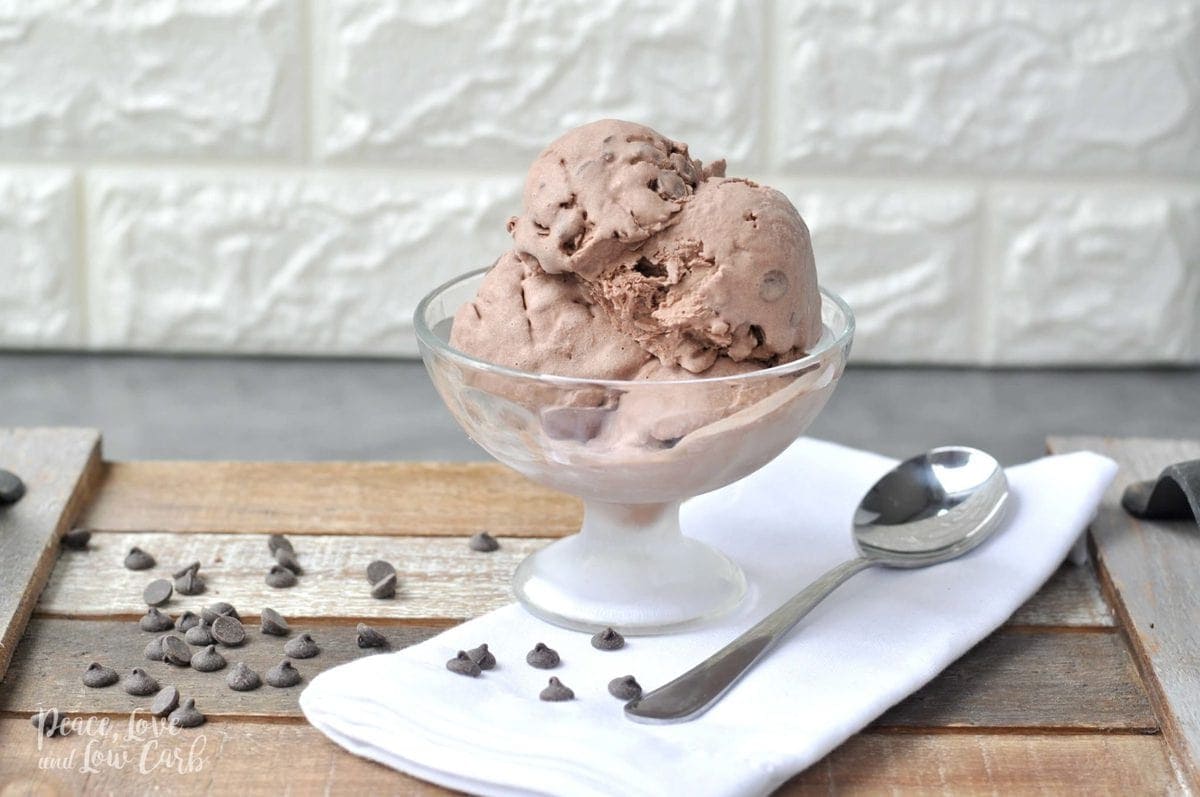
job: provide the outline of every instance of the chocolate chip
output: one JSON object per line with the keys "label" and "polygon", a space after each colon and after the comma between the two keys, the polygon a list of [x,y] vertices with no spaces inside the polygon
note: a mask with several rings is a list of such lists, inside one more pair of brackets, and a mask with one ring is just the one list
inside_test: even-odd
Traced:
{"label": "chocolate chip", "polygon": [[181,576],[175,579],[174,585],[175,591],[182,595],[192,596],[202,594],[206,589],[206,584],[203,578],[195,570],[188,570]]}
{"label": "chocolate chip", "polygon": [[206,721],[205,717],[195,706],[194,700],[189,698],[178,708],[171,712],[168,719],[171,725],[184,728],[196,727],[202,724]]}
{"label": "chocolate chip", "polygon": [[192,668],[201,672],[211,672],[219,670],[225,667],[227,663],[225,658],[218,652],[213,644],[210,644],[192,655],[190,662]]}
{"label": "chocolate chip", "polygon": [[271,608],[265,608],[262,610],[260,623],[262,633],[277,636],[287,636],[290,632],[289,626],[285,618],[275,610]]}
{"label": "chocolate chip", "polygon": [[297,581],[295,574],[288,568],[278,564],[272,566],[265,578],[266,583],[273,588],[287,588],[295,585]]}
{"label": "chocolate chip", "polygon": [[591,643],[594,648],[599,650],[608,651],[617,650],[625,646],[625,640],[623,636],[610,627],[609,627],[591,637]]}
{"label": "chocolate chip", "polygon": [[77,528],[67,532],[61,539],[61,543],[63,547],[73,550],[86,550],[91,537],[91,530],[81,528]]}
{"label": "chocolate chip", "polygon": [[192,652],[187,643],[176,635],[168,635],[163,637],[161,641],[163,653],[163,660],[168,663],[183,667],[189,666]]}
{"label": "chocolate chip", "polygon": [[162,632],[174,629],[174,620],[168,615],[164,613],[156,607],[151,607],[144,616],[139,619],[139,626],[143,631],[152,632]]}
{"label": "chocolate chip", "polygon": [[26,489],[22,480],[15,474],[9,471],[0,469],[0,505],[5,505],[14,504],[24,496]]}
{"label": "chocolate chip", "polygon": [[141,668],[133,668],[123,681],[122,685],[125,692],[135,696],[147,696],[156,693],[160,688],[158,682]]}
{"label": "chocolate chip", "polygon": [[176,579],[180,579],[189,573],[198,573],[201,566],[201,561],[195,561],[172,573],[172,578]]}
{"label": "chocolate chip", "polygon": [[307,659],[316,656],[320,651],[319,647],[310,634],[306,632],[296,638],[289,641],[284,647],[284,651],[287,656],[298,659]]}
{"label": "chocolate chip", "polygon": [[450,671],[454,673],[471,677],[477,677],[481,675],[482,669],[476,662],[472,660],[468,653],[460,650],[455,656],[446,662],[446,668]]}
{"label": "chocolate chip", "polygon": [[296,575],[302,575],[303,571],[294,552],[281,548],[274,552],[274,557],[278,565],[286,568]]}
{"label": "chocolate chip", "polygon": [[285,658],[277,665],[269,670],[266,674],[265,680],[270,685],[277,688],[285,688],[293,686],[297,684],[301,681],[301,675],[293,666],[290,660]]}
{"label": "chocolate chip", "polygon": [[176,621],[175,630],[184,632],[197,625],[201,622],[200,617],[195,613],[189,610],[185,610]]}
{"label": "chocolate chip", "polygon": [[243,662],[238,662],[228,675],[226,679],[227,685],[235,691],[251,691],[260,687],[262,682],[258,674],[252,670]]}
{"label": "chocolate chip", "polygon": [[130,548],[124,560],[124,564],[125,568],[135,571],[140,571],[150,569],[154,567],[156,563],[154,557],[139,547],[135,546]]}
{"label": "chocolate chip", "polygon": [[157,579],[149,584],[145,589],[143,593],[143,598],[146,604],[150,606],[160,606],[166,603],[171,597],[173,592],[172,583],[164,579]]}
{"label": "chocolate chip", "polygon": [[82,677],[82,681],[84,685],[90,688],[101,688],[113,685],[119,680],[118,673],[113,669],[102,665],[97,662],[92,662],[85,671]]}
{"label": "chocolate chip", "polygon": [[378,599],[386,599],[391,598],[395,595],[397,583],[397,575],[393,573],[385,576],[372,586],[371,591],[372,597]]}
{"label": "chocolate chip", "polygon": [[273,556],[279,550],[285,550],[294,554],[294,549],[292,544],[283,534],[271,534],[268,539],[268,548]]}
{"label": "chocolate chip", "polygon": [[609,682],[607,689],[611,695],[621,700],[627,701],[636,699],[642,695],[642,689],[635,679],[632,675],[628,675],[616,678]]}
{"label": "chocolate chip", "polygon": [[379,648],[386,647],[388,643],[386,637],[370,626],[359,622],[356,629],[357,633],[357,644],[359,648]]}
{"label": "chocolate chip", "polygon": [[31,716],[31,724],[43,735],[47,737],[62,736],[67,735],[66,718],[58,709],[53,708],[35,713]]}
{"label": "chocolate chip", "polygon": [[202,619],[198,624],[187,630],[184,637],[187,643],[194,646],[212,645],[214,641],[211,630],[211,625]]}
{"label": "chocolate chip", "polygon": [[560,662],[559,654],[554,650],[550,648],[543,643],[539,642],[534,647],[526,656],[526,660],[529,665],[541,669],[550,669],[558,666]]}
{"label": "chocolate chip", "polygon": [[179,703],[179,692],[177,688],[173,686],[168,686],[159,690],[152,703],[150,709],[150,713],[156,717],[163,717],[168,715],[178,707]]}
{"label": "chocolate chip", "polygon": [[235,647],[240,645],[245,641],[246,635],[245,628],[239,620],[227,615],[222,615],[217,617],[211,627],[211,636],[218,642],[228,647]]}
{"label": "chocolate chip", "polygon": [[762,300],[769,303],[774,302],[783,297],[788,292],[789,282],[785,273],[779,270],[771,270],[765,274],[760,282],[759,295]]}
{"label": "chocolate chip", "polygon": [[500,546],[497,540],[484,530],[470,537],[468,544],[471,549],[478,552],[492,552],[497,550]]}
{"label": "chocolate chip", "polygon": [[201,618],[210,625],[214,622],[217,617],[223,615],[227,615],[240,620],[240,616],[234,606],[227,602],[219,601],[210,605],[201,611]]}
{"label": "chocolate chip", "polygon": [[395,568],[389,562],[381,560],[374,560],[366,567],[366,575],[368,583],[375,584],[387,576],[396,574]]}
{"label": "chocolate chip", "polygon": [[473,662],[477,664],[481,670],[489,670],[494,668],[496,664],[495,656],[490,652],[486,643],[485,643],[474,649],[467,651],[467,654]]}
{"label": "chocolate chip", "polygon": [[557,677],[551,677],[547,687],[540,692],[539,697],[542,701],[557,702],[571,700],[575,697],[574,692],[563,684]]}
{"label": "chocolate chip", "polygon": [[157,637],[145,646],[144,653],[144,657],[149,660],[156,661],[163,661],[164,652],[162,646],[163,637]]}

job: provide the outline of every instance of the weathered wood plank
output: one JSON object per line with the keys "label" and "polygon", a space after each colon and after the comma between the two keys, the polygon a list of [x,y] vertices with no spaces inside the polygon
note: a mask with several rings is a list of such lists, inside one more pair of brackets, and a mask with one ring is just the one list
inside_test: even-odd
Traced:
{"label": "weathered wood plank", "polygon": [[1114,458],[1121,467],[1117,477],[1106,495],[1091,529],[1101,579],[1111,585],[1111,599],[1156,703],[1165,736],[1195,786],[1200,786],[1200,595],[1196,581],[1200,568],[1200,531],[1193,522],[1143,522],[1128,516],[1120,506],[1120,495],[1130,482],[1155,478],[1164,466],[1179,461],[1200,458],[1200,441],[1092,438],[1050,438],[1049,447],[1055,453],[1090,449]]}
{"label": "weathered wood plank", "polygon": [[105,464],[102,490],[81,522],[91,528],[123,531],[278,532],[300,534],[358,534],[465,535],[484,529],[503,536],[556,536],[578,530],[583,515],[580,501],[540,486],[495,463],[118,462]]}
{"label": "weathered wood plank", "polygon": [[[306,536],[292,539],[304,572],[294,587],[276,590],[265,583],[264,576],[272,562],[264,536],[255,534],[95,533],[89,552],[64,551],[36,610],[41,614],[80,617],[143,614],[146,608],[141,596],[147,582],[167,576],[189,562],[201,560],[208,591],[199,597],[174,596],[163,610],[173,614],[223,599],[254,615],[267,605],[290,617],[429,618],[470,618],[512,602],[509,584],[514,569],[525,556],[550,542],[544,539],[500,538],[501,548],[491,554],[472,551],[462,537]],[[384,600],[371,598],[365,574],[367,563],[378,558],[393,562],[401,579],[396,597]],[[129,546],[137,544],[157,558],[157,567],[147,571],[125,570],[123,560]]]}
{"label": "weathered wood plank", "polygon": [[1091,563],[1077,566],[1066,562],[1033,597],[1015,612],[1008,622],[1013,625],[1100,627],[1112,627],[1115,621],[1111,610],[1101,593],[1094,569]]}
{"label": "weathered wood plank", "polygon": [[1050,728],[1154,731],[1158,725],[1142,682],[1120,636],[1113,633],[1068,633],[1053,631],[1010,632],[1002,630],[983,641],[922,689],[884,714],[874,725],[900,727],[1027,727],[1033,725]]}
{"label": "weathered wood plank", "polygon": [[9,661],[47,579],[58,551],[58,540],[90,497],[100,468],[100,434],[93,429],[31,428],[27,429],[0,429],[0,467],[17,474],[25,482],[26,494],[16,504],[0,507],[0,678],[4,677]]}
{"label": "weathered wood plank", "polygon": [[[141,631],[133,621],[77,621],[34,618],[15,653],[9,678],[0,692],[0,711],[32,712],[40,706],[57,706],[60,710],[78,713],[127,713],[150,706],[151,698],[129,696],[117,685],[100,689],[84,688],[80,677],[90,661],[98,661],[123,673],[135,666],[142,667],[163,685],[176,685],[184,697],[192,697],[207,716],[302,717],[297,701],[306,681],[324,670],[378,651],[357,648],[354,622],[313,626],[292,624],[293,636],[309,630],[322,649],[315,658],[292,661],[305,680],[295,687],[279,689],[265,685],[252,692],[234,692],[224,682],[230,668],[209,673],[144,659],[143,649],[157,634]],[[284,659],[285,639],[262,634],[255,623],[247,622],[247,642],[235,649],[217,647],[231,665],[243,661],[261,675]],[[425,640],[439,631],[435,628],[378,624],[374,625],[396,649]]]}
{"label": "weathered wood plank", "polygon": [[788,782],[777,792],[777,796],[892,794],[961,794],[1126,795],[1174,794],[1183,793],[1164,752],[1161,737],[1123,734],[1112,735],[934,734],[882,734],[869,732],[855,736],[818,763]]}

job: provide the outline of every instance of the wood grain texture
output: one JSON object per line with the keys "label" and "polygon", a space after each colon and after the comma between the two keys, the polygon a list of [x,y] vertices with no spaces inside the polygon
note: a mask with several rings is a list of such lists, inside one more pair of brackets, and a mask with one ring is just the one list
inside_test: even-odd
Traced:
{"label": "wood grain texture", "polygon": [[59,548],[58,540],[92,494],[100,467],[100,435],[96,430],[63,428],[33,428],[29,429],[0,429],[0,467],[17,474],[25,483],[26,495],[14,504],[0,507],[0,678],[4,677],[10,658],[49,575]]}
{"label": "wood grain texture", "polygon": [[[88,552],[64,551],[38,606],[38,614],[82,617],[131,616],[145,613],[142,591],[151,580],[165,577],[189,562],[200,561],[207,589],[203,595],[191,597],[175,594],[163,609],[172,614],[227,599],[245,613],[255,615],[267,605],[292,618],[470,618],[512,602],[509,582],[518,562],[550,541],[530,538],[500,538],[501,548],[489,554],[470,550],[464,537],[298,536],[292,540],[304,572],[293,587],[278,590],[267,585],[263,577],[273,562],[263,534],[95,533]],[[400,582],[394,599],[372,599],[364,569],[373,559],[384,559],[396,566]],[[129,547],[136,544],[154,556],[158,563],[152,571],[129,571],[122,564]]]}
{"label": "wood grain texture", "polygon": [[1068,562],[1062,566],[1034,596],[1015,612],[1008,622],[1013,625],[1092,627],[1113,627],[1115,621],[1111,610],[1101,593],[1094,569],[1090,563],[1077,566]]}
{"label": "wood grain texture", "polygon": [[546,537],[578,531],[583,515],[579,500],[544,488],[495,463],[118,462],[106,464],[100,493],[81,522],[91,528],[107,530],[289,533],[293,534],[468,535],[487,528],[493,535]]}
{"label": "wood grain texture", "polygon": [[1200,590],[1196,584],[1200,568],[1200,531],[1192,521],[1161,522],[1141,521],[1126,514],[1120,505],[1120,495],[1129,483],[1157,477],[1162,468],[1177,461],[1200,458],[1200,441],[1091,438],[1051,438],[1048,445],[1055,454],[1088,449],[1114,458],[1121,468],[1103,501],[1091,529],[1099,572],[1127,634],[1162,721],[1164,734],[1195,787],[1200,787]]}
{"label": "wood grain texture", "polygon": [[1158,724],[1136,668],[1119,635],[1111,633],[1066,633],[1054,631],[1011,632],[1002,630],[990,636],[940,674],[935,680],[881,716],[874,725],[898,727],[1030,727],[1111,730],[1155,731]]}
{"label": "wood grain texture", "polygon": [[[305,680],[295,687],[280,689],[265,685],[251,692],[236,692],[228,688],[225,678],[232,666],[241,660],[262,676],[285,657],[283,651],[286,639],[262,634],[256,623],[247,623],[247,640],[240,648],[217,648],[229,662],[228,668],[209,673],[144,659],[143,649],[157,634],[141,631],[133,621],[79,621],[42,619],[32,620],[12,662],[11,677],[0,692],[0,711],[33,713],[40,706],[55,706],[67,712],[127,714],[137,708],[147,709],[153,698],[129,696],[117,685],[99,689],[85,688],[80,679],[89,662],[97,661],[124,674],[135,666],[143,668],[164,686],[176,685],[184,697],[193,697],[201,711],[210,716],[303,718],[296,701],[306,682],[321,671],[379,651],[358,649],[354,622],[308,627],[293,623],[293,636],[309,630],[322,649],[315,658],[292,661]],[[437,634],[437,628],[379,625],[373,626],[387,637],[394,651]]]}

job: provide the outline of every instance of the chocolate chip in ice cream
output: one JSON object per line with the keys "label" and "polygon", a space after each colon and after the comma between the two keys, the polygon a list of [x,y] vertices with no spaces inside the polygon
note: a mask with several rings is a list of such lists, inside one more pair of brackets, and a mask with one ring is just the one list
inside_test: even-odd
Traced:
{"label": "chocolate chip in ice cream", "polygon": [[526,656],[526,660],[529,665],[541,669],[550,669],[558,666],[560,662],[560,658],[558,653],[544,644],[538,641]]}

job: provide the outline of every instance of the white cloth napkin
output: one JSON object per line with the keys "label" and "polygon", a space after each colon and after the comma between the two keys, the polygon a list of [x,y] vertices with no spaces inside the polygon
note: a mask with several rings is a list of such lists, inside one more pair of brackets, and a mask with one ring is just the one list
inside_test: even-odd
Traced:
{"label": "white cloth napkin", "polygon": [[[457,626],[428,641],[395,653],[369,656],[317,675],[299,698],[310,723],[349,751],[444,786],[488,795],[750,795],[767,793],[811,764],[925,683],[1004,622],[1053,573],[1087,525],[1117,468],[1112,461],[1091,452],[1049,457],[1007,470],[1015,504],[997,537],[959,560],[922,570],[904,571],[873,568],[853,577],[820,605],[720,703],[694,722],[672,725],[640,725],[624,718],[621,703],[605,691],[609,679],[632,673],[647,691],[670,679],[716,650],[830,567],[853,556],[849,517],[864,491],[895,463],[886,457],[802,438],[768,466],[739,482],[684,504],[684,532],[720,548],[743,567],[752,588],[740,610],[720,622],[692,632],[656,638],[631,638],[619,652],[594,651],[587,635],[552,627],[512,605]],[[485,641],[499,664],[475,680],[446,671],[447,658]],[[559,651],[563,663],[549,672],[525,665],[525,652],[540,640]],[[551,674],[557,676],[577,694],[571,702],[543,703],[537,696]]]}

